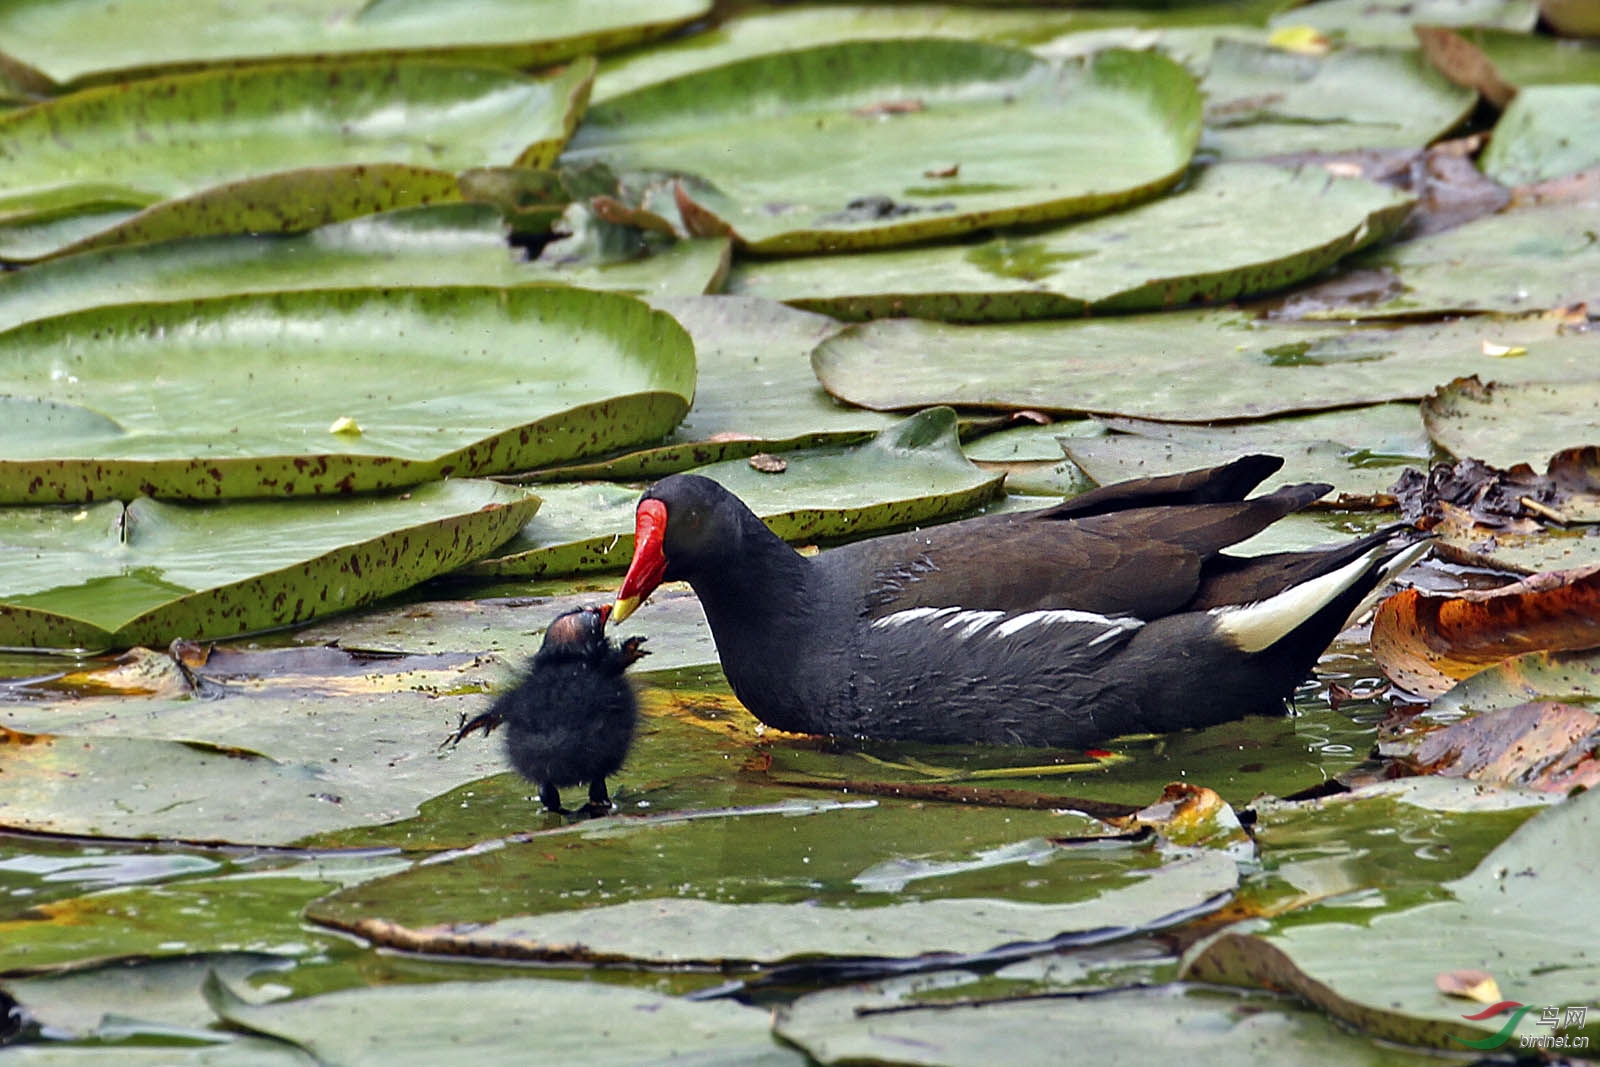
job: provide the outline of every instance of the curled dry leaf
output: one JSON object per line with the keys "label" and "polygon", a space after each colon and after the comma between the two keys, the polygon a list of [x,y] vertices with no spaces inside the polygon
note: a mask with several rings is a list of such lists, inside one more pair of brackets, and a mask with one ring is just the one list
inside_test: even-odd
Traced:
{"label": "curled dry leaf", "polygon": [[1442,26],[1415,25],[1413,30],[1428,61],[1454,84],[1476,90],[1493,106],[1503,109],[1516,93],[1516,87],[1503,79],[1494,64],[1482,50],[1458,33]]}
{"label": "curled dry leaf", "polygon": [[1600,762],[1594,749],[1600,744],[1600,717],[1578,706],[1543,700],[1474,716],[1428,732],[1402,762],[1417,772],[1559,793],[1600,785]]}
{"label": "curled dry leaf", "polygon": [[1600,646],[1600,564],[1569,571],[1546,572],[1498,589],[1439,596],[1408,589],[1383,602],[1374,616],[1371,647],[1383,671],[1397,684],[1417,694],[1441,695],[1458,681],[1508,657],[1539,650],[1572,650]]}

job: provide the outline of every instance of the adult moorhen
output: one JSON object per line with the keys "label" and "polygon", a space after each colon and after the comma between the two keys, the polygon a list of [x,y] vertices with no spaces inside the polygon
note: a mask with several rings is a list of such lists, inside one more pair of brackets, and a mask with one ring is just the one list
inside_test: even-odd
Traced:
{"label": "adult moorhen", "polygon": [[559,788],[589,783],[589,813],[609,812],[611,805],[605,779],[620,770],[631,744],[637,718],[636,698],[623,676],[624,669],[648,653],[641,648],[644,637],[631,637],[619,647],[605,636],[605,625],[613,610],[607,606],[567,611],[552,621],[525,675],[515,687],[500,695],[488,710],[461,724],[445,742],[453,745],[480,728],[487,735],[504,722],[506,726],[506,752],[516,772],[538,785],[540,799],[548,811],[563,813]]}
{"label": "adult moorhen", "polygon": [[788,731],[889,739],[1082,747],[1120,734],[1196,727],[1284,708],[1283,702],[1367,595],[1426,549],[1393,545],[1387,531],[1330,550],[1241,557],[1222,552],[1329,491],[1327,484],[1294,484],[1248,500],[1244,496],[1283,464],[1278,457],[1254,455],[1220,467],[1109,485],[1044,510],[984,517],[862,541],[806,558],[793,551],[732,494],[704,477],[675,474],[646,491],[636,510],[636,549],[611,616],[621,622],[664,580],[688,580],[703,606],[733,693],[763,722]]}

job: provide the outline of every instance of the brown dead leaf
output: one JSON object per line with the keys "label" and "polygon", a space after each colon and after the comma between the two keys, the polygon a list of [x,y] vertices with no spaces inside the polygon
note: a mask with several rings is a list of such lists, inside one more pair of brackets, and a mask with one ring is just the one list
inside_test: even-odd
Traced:
{"label": "brown dead leaf", "polygon": [[1431,774],[1566,794],[1575,787],[1592,788],[1600,784],[1600,759],[1595,758],[1600,742],[1600,716],[1574,705],[1545,700],[1473,716],[1425,733],[1411,754],[1400,759],[1417,773]]}
{"label": "brown dead leaf", "polygon": [[1112,820],[1114,824],[1128,830],[1147,828],[1175,843],[1189,845],[1203,844],[1214,847],[1235,843],[1247,843],[1249,839],[1232,808],[1213,789],[1182,782],[1174,782],[1167,785],[1156,802],[1142,809],[1126,820]]}
{"label": "brown dead leaf", "polygon": [[959,176],[960,164],[953,164],[947,167],[928,169],[923,172],[923,177],[931,179],[950,179]]}
{"label": "brown dead leaf", "polygon": [[1459,86],[1475,90],[1496,108],[1504,109],[1516,94],[1517,88],[1504,80],[1493,63],[1483,51],[1453,30],[1440,26],[1415,25],[1413,29],[1425,57],[1446,79]]}
{"label": "brown dead leaf", "polygon": [[1486,972],[1475,970],[1458,970],[1438,973],[1435,980],[1436,988],[1446,995],[1488,1004],[1499,1003],[1503,998],[1497,983],[1493,976]]}
{"label": "brown dead leaf", "polygon": [[683,182],[674,182],[673,190],[674,199],[684,226],[690,237],[715,237],[732,236],[733,230],[729,224],[696,202],[685,188]]}
{"label": "brown dead leaf", "polygon": [[779,474],[787,470],[787,460],[778,455],[767,453],[758,453],[749,457],[748,464],[751,468],[760,472],[770,474]]}
{"label": "brown dead leaf", "polygon": [[603,221],[676,236],[670,221],[658,214],[640,207],[631,206],[616,198],[608,195],[598,195],[590,198],[589,205],[595,216]]}
{"label": "brown dead leaf", "polygon": [[1420,694],[1441,695],[1458,681],[1508,657],[1541,650],[1574,650],[1600,646],[1600,564],[1569,571],[1546,572],[1497,589],[1440,596],[1409,588],[1381,603],[1372,624],[1371,648],[1386,675],[1403,688]]}

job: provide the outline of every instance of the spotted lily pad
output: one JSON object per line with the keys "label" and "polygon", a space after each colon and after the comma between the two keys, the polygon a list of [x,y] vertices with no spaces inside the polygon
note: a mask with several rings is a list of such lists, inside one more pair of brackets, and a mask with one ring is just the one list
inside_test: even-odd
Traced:
{"label": "spotted lily pad", "polygon": [[798,448],[857,443],[894,424],[895,417],[841,405],[823,392],[810,368],[809,351],[841,326],[833,319],[756,297],[718,296],[652,298],[652,305],[672,315],[693,337],[699,374],[693,405],[665,444],[603,460],[540,472],[546,478],[653,478],[718,461]]}
{"label": "spotted lily pad", "polygon": [[618,173],[645,171],[682,175],[678,205],[701,233],[730,233],[753,251],[788,253],[888,245],[997,225],[1044,221],[1099,211],[1149,197],[1179,178],[1199,134],[1199,95],[1192,78],[1179,65],[1152,53],[1108,52],[1055,66],[1019,50],[975,42],[927,39],[846,42],[748,59],[624,93],[589,110],[562,158],[571,165],[602,161]]}
{"label": "spotted lily pad", "polygon": [[1600,355],[1600,335],[1562,332],[1557,323],[1536,321],[1466,321],[1388,329],[1360,329],[1292,324],[1258,324],[1230,312],[1178,312],[1108,319],[967,326],[908,320],[887,320],[850,326],[814,349],[813,366],[824,387],[842,400],[885,411],[935,405],[1113,414],[1186,422],[1245,419],[1406,399],[1419,400],[1443,380],[1470,372],[1492,377],[1504,373],[1505,361],[1484,354],[1485,344],[1527,349],[1516,365],[1521,379],[1546,382],[1588,380]]}
{"label": "spotted lily pad", "polygon": [[257,501],[207,505],[166,503],[142,497],[126,505],[113,501],[83,507],[0,508],[5,548],[2,557],[15,561],[0,572],[0,645],[101,648],[143,643],[164,646],[177,637],[199,640],[279,627],[362,605],[484,556],[525,523],[538,506],[538,497],[491,483],[455,479],[421,486],[403,495],[340,501]]}
{"label": "spotted lily pad", "polygon": [[657,36],[707,13],[708,0],[612,0],[602,5],[573,0],[501,0],[418,4],[409,0],[378,0],[354,6],[334,0],[292,0],[263,7],[212,0],[187,5],[182,15],[185,26],[204,27],[204,32],[174,33],[171,9],[158,0],[68,0],[61,2],[11,4],[0,13],[0,37],[14,56],[56,82],[92,83],[193,66],[256,64],[306,56],[395,55],[481,62],[511,68],[528,68]]}
{"label": "spotted lily pad", "polygon": [[1331,153],[1359,149],[1423,147],[1467,118],[1476,102],[1476,92],[1452,85],[1413,48],[1344,48],[1323,56],[1297,54],[1244,41],[1219,40],[1202,84],[1207,96],[1205,145],[1229,160],[1307,151]]}
{"label": "spotted lily pad", "polygon": [[594,66],[583,62],[541,79],[487,67],[366,62],[334,65],[310,63],[186,74],[88,90],[0,116],[0,151],[10,160],[0,177],[0,256],[15,260],[41,258],[64,250],[206,233],[290,231],[373,211],[460,198],[454,172],[491,163],[548,166],[563,145],[586,98]]}
{"label": "spotted lily pad", "polygon": [[1446,231],[1387,245],[1353,256],[1345,265],[1370,280],[1354,297],[1335,296],[1303,311],[1303,318],[1344,319],[1402,317],[1459,312],[1493,312],[1513,314],[1585,303],[1600,307],[1600,243],[1590,235],[1600,231],[1600,195],[1576,200],[1520,205]]}
{"label": "spotted lily pad", "polygon": [[676,242],[657,254],[617,263],[586,261],[558,266],[526,261],[509,244],[500,211],[484,204],[448,204],[371,214],[273,240],[243,235],[216,235],[72,254],[0,276],[0,331],[25,322],[101,305],[273,291],[370,286],[517,285],[563,283],[638,293],[684,295],[705,292],[719,273],[727,242],[718,240]]}
{"label": "spotted lily pad", "polygon": [[293,1001],[262,1004],[246,1001],[213,974],[204,989],[212,1008],[230,1025],[272,1037],[304,1050],[322,1064],[380,1061],[393,1067],[432,1067],[469,1056],[491,1063],[524,1060],[533,1041],[541,1059],[574,1067],[648,1064],[670,1058],[703,1065],[746,1064],[755,1067],[803,1067],[804,1058],[771,1037],[767,1012],[730,1002],[696,1003],[651,992],[582,982],[519,978],[385,986],[341,991]]}
{"label": "spotted lily pad", "polygon": [[[1572,939],[1552,917],[1564,914],[1588,889],[1600,868],[1600,836],[1592,832],[1600,811],[1600,790],[1590,790],[1532,818],[1485,858],[1470,875],[1444,885],[1450,897],[1388,911],[1369,908],[1335,921],[1313,922],[1299,916],[1276,923],[1267,933],[1225,932],[1195,948],[1183,971],[1192,980],[1289,990],[1346,1023],[1384,1040],[1439,1049],[1490,1049],[1522,1035],[1548,1035],[1553,1031],[1539,1026],[1542,1007],[1586,1007],[1585,1018],[1557,1023],[1568,1037],[1600,1038],[1600,962],[1591,948]],[[1481,970],[1494,977],[1511,1013],[1485,1015],[1482,1005],[1445,996],[1434,983],[1439,972]],[[1351,952],[1353,939],[1359,939],[1361,952]]]}
{"label": "spotted lily pad", "polygon": [[[695,473],[714,479],[736,493],[782,537],[797,542],[859,535],[936,519],[968,510],[997,495],[1002,477],[976,468],[961,452],[956,435],[956,416],[950,409],[932,409],[884,430],[866,444],[789,452],[782,473],[762,473],[740,458],[695,469]],[[497,554],[471,567],[469,574],[536,577],[624,567],[631,556],[637,491],[606,483],[540,486],[545,505],[537,516]]]}
{"label": "spotted lily pad", "polygon": [[[1092,821],[1058,813],[947,806],[931,821],[923,805],[857,803],[840,806],[781,806],[742,813],[608,823],[423,867],[334,894],[309,909],[312,919],[405,947],[456,953],[655,961],[775,961],[818,955],[906,957],[934,951],[976,952],[1015,941],[1044,941],[1064,931],[1144,924],[1227,893],[1238,879],[1233,860],[1219,851],[1137,846],[1083,848],[1050,839],[1084,832]],[[449,887],[460,884],[456,863],[469,863],[484,890],[467,900]]]}
{"label": "spotted lily pad", "polygon": [[852,319],[906,315],[950,321],[984,321],[1154,309],[1193,302],[1217,302],[1293,284],[1326,268],[1350,251],[1389,235],[1404,218],[1413,201],[1399,192],[1364,181],[1335,179],[1316,169],[1290,170],[1256,163],[1208,167],[1182,192],[1106,217],[1047,230],[991,238],[983,243],[739,263],[730,275],[726,291],[778,299],[798,307]]}
{"label": "spotted lily pad", "polygon": [[7,356],[0,387],[13,414],[0,425],[0,500],[34,502],[128,498],[140,494],[196,498],[337,494],[408,485],[439,477],[496,473],[566,460],[660,437],[681,419],[694,389],[692,342],[670,318],[628,297],[565,287],[501,289],[462,287],[434,289],[355,289],[251,294],[202,300],[100,307],[22,325],[1,335]]}
{"label": "spotted lily pad", "polygon": [[1600,163],[1600,85],[1533,85],[1520,90],[1501,116],[1480,163],[1486,175],[1505,185],[1528,184],[1562,176]]}
{"label": "spotted lily pad", "polygon": [[[1422,417],[1432,439],[1451,454],[1463,458],[1472,457],[1504,470],[1523,462],[1542,469],[1551,456],[1567,448],[1600,444],[1600,369],[1595,379],[1554,384],[1537,382],[1493,381],[1486,384],[1474,378],[1460,378],[1442,386],[1422,402]],[[1520,376],[1520,357],[1509,356],[1502,362],[1503,377]]]}

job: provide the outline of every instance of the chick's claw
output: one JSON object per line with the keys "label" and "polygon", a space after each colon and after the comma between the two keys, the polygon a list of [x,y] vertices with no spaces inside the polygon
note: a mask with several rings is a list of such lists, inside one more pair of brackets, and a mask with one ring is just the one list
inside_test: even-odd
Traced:
{"label": "chick's claw", "polygon": [[461,714],[457,729],[440,744],[441,749],[447,746],[456,747],[462,740],[480,729],[487,738],[503,722],[503,718],[490,711],[478,714],[469,721],[465,713]]}

